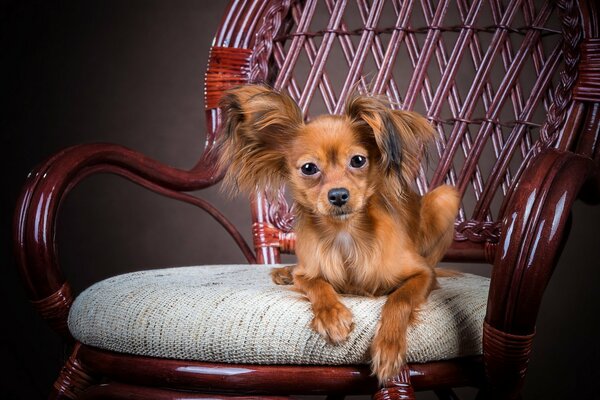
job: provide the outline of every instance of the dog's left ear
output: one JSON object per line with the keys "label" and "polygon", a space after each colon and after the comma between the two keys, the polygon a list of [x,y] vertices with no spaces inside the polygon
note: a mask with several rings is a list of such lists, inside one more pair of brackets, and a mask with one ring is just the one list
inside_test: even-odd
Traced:
{"label": "dog's left ear", "polygon": [[349,99],[346,105],[346,114],[357,126],[360,131],[369,138],[375,141],[376,146],[380,154],[380,167],[385,173],[393,192],[400,195],[405,188],[411,185],[415,178],[429,142],[434,139],[434,130],[430,123],[418,113],[409,111],[392,110],[384,100],[375,97],[363,96],[356,96]]}

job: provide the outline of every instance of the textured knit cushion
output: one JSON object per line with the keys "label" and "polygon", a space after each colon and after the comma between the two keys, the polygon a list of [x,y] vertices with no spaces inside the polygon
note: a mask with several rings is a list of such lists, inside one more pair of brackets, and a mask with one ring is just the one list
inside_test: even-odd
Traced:
{"label": "textured knit cushion", "polygon": [[[309,327],[312,315],[309,303],[289,286],[277,286],[270,281],[269,267],[260,265],[182,267],[130,273],[107,279],[88,288],[75,301],[70,312],[69,327],[74,337],[82,343],[104,349],[139,355],[216,362],[282,364],[348,364],[366,363],[369,359],[369,349],[385,297],[373,298],[343,296],[342,301],[353,311],[355,327],[348,340],[340,345],[330,345]],[[419,323],[409,329],[408,336],[408,362],[423,362],[481,353],[481,334],[489,283],[487,278],[466,274],[460,277],[439,279],[442,288],[434,291],[420,313]]]}

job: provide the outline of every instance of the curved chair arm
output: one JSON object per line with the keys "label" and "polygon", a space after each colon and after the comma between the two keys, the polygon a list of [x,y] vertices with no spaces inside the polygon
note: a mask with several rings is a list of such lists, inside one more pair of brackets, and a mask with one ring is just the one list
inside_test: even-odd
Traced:
{"label": "curved chair arm", "polygon": [[573,153],[549,149],[540,153],[529,162],[513,192],[507,199],[500,240],[496,252],[490,287],[486,317],[484,325],[483,350],[486,373],[495,393],[508,393],[507,398],[519,393],[528,362],[535,330],[535,324],[542,297],[561,252],[570,227],[571,207],[585,185],[592,183],[598,171],[593,160]]}
{"label": "curved chair arm", "polygon": [[597,171],[597,167],[591,159],[573,153],[550,149],[535,156],[524,171],[512,195],[508,198],[502,223],[502,231],[495,257],[486,318],[486,322],[493,327],[512,334],[525,335],[533,333],[536,319],[542,296],[553,271],[569,230],[570,212],[573,203],[586,183],[590,182]]}
{"label": "curved chair arm", "polygon": [[254,255],[237,229],[215,208],[207,202],[184,192],[205,188],[218,182],[222,178],[215,173],[214,164],[209,156],[203,157],[194,169],[187,171],[167,166],[135,151],[115,144],[85,144],[68,148],[54,155],[29,175],[17,204],[14,220],[14,240],[17,263],[30,301],[51,327],[67,338],[71,338],[67,326],[68,312],[73,300],[70,286],[64,277],[57,259],[55,240],[55,227],[57,211],[66,194],[84,178],[95,173],[114,173],[159,194],[195,205],[204,209],[230,233],[250,263],[255,260]]}

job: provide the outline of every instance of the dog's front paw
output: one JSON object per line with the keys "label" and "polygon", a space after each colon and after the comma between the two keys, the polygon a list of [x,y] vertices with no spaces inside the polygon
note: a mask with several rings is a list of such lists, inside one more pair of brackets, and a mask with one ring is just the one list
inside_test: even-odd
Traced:
{"label": "dog's front paw", "polygon": [[293,284],[293,271],[294,265],[276,268],[272,268],[270,272],[271,277],[273,282],[278,285],[289,285]]}
{"label": "dog's front paw", "polygon": [[401,368],[405,362],[406,348],[406,341],[403,335],[381,326],[378,330],[371,347],[371,365],[374,376],[376,375],[380,384],[384,384],[389,379],[394,377],[400,372]]}
{"label": "dog's front paw", "polygon": [[354,328],[353,317],[351,311],[345,306],[339,302],[332,305],[328,305],[316,308],[314,311],[315,316],[314,317],[311,324],[312,329],[318,333],[331,343],[336,344],[343,343]]}

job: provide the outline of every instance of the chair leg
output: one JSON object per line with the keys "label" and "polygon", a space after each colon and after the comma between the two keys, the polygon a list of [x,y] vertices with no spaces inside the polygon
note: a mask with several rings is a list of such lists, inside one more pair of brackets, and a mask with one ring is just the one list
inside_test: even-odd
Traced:
{"label": "chair leg", "polygon": [[408,367],[406,364],[397,376],[387,381],[384,386],[374,394],[373,399],[376,400],[415,400],[415,394],[410,382],[410,372]]}
{"label": "chair leg", "polygon": [[58,378],[55,382],[48,399],[76,399],[82,391],[94,383],[94,379],[84,370],[78,358],[78,353],[80,346],[77,342],[69,358],[63,367]]}

